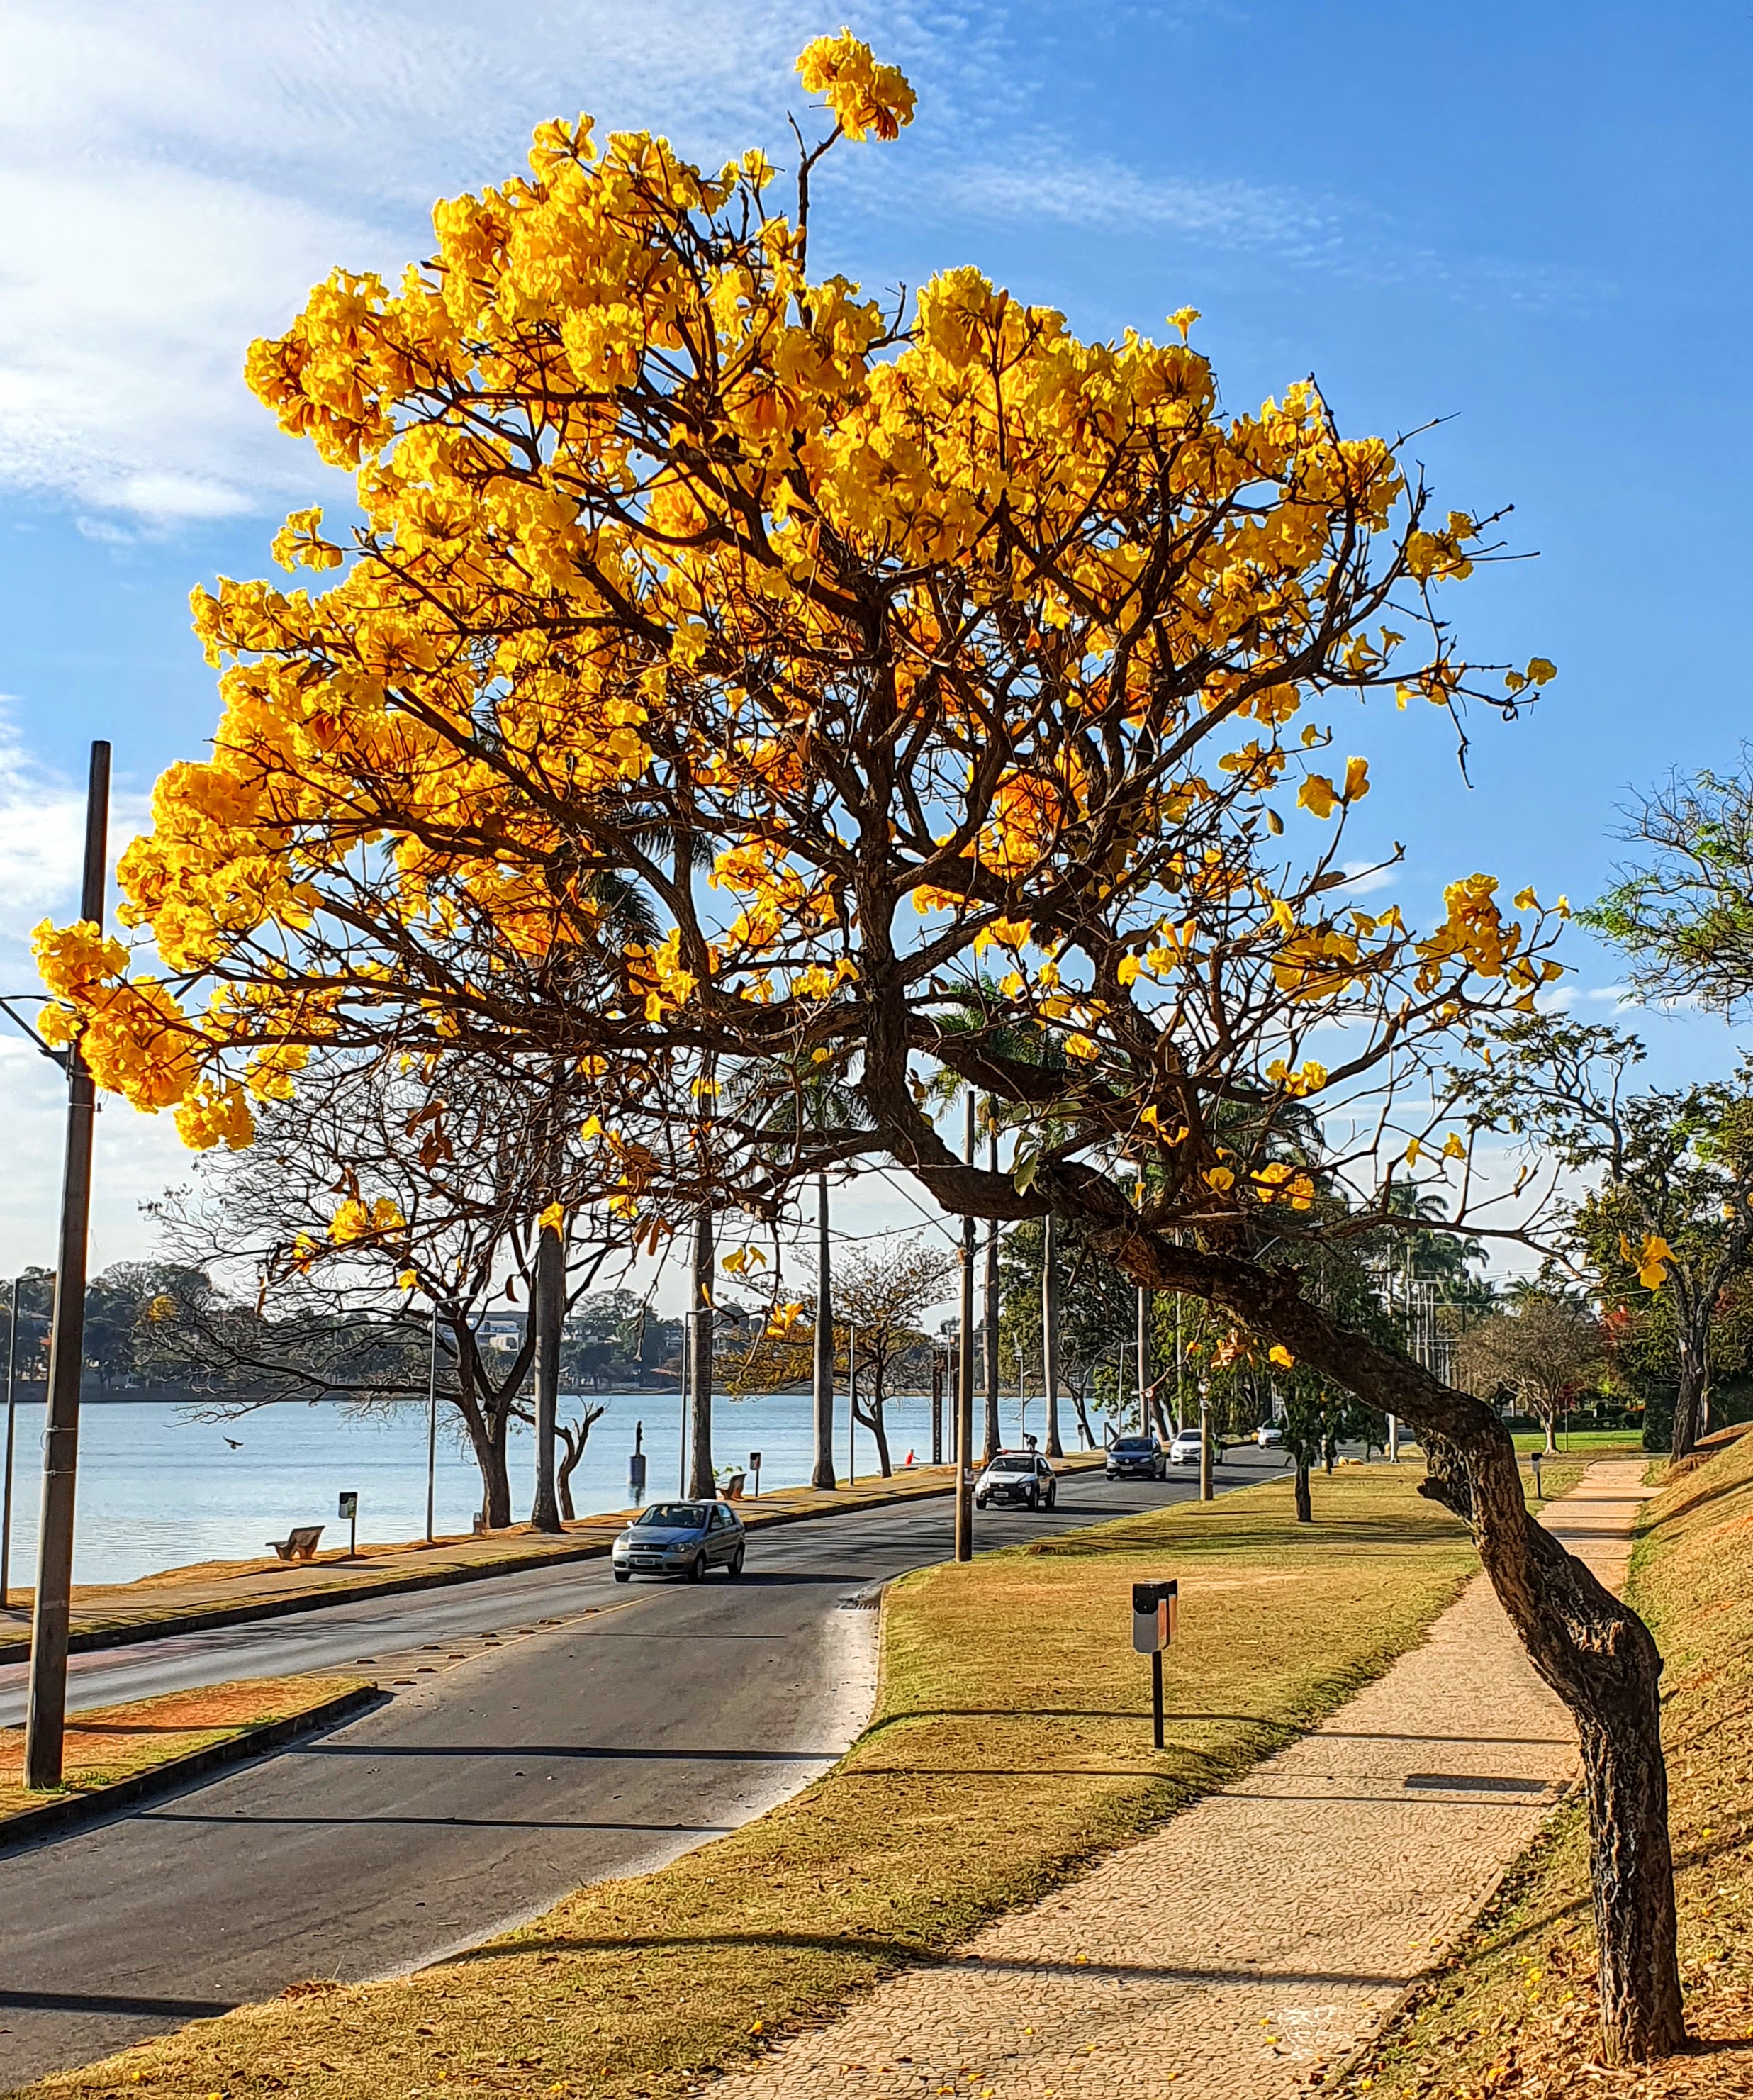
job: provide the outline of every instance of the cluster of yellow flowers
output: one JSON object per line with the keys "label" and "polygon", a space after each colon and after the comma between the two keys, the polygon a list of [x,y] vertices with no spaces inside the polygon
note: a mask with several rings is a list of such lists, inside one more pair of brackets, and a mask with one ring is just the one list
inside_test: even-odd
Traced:
{"label": "cluster of yellow flowers", "polygon": [[[192,1145],[248,1143],[253,1101],[283,1096],[314,1048],[368,1043],[425,1054],[484,1031],[554,1052],[600,1083],[601,1114],[585,1125],[626,1218],[660,1171],[631,1128],[679,1028],[700,1051],[844,1060],[862,1041],[859,1002],[895,975],[888,911],[912,899],[920,954],[1005,953],[1005,1018],[1047,1035],[1089,1079],[1135,1095],[1140,1003],[1174,1016],[1234,967],[1288,1008],[1341,1020],[1409,960],[1398,913],[1332,915],[1330,853],[1305,883],[1264,880],[1257,842],[1284,831],[1277,794],[1337,828],[1370,788],[1363,757],[1334,778],[1301,769],[1327,732],[1297,721],[1325,686],[1412,690],[1450,704],[1469,674],[1432,619],[1429,663],[1406,668],[1403,634],[1372,624],[1394,580],[1423,594],[1468,572],[1482,528],[1461,512],[1426,525],[1390,444],[1340,437],[1318,390],[1301,382],[1253,413],[1225,414],[1183,308],[1168,341],[1081,342],[1060,316],[958,268],[892,315],[845,278],[807,276],[807,227],[771,209],[772,165],[757,152],[707,174],[650,134],[596,135],[586,117],[540,127],[524,175],[434,208],[434,255],[399,280],[337,271],[280,337],[252,347],[249,382],[284,428],[354,474],[363,527],[332,537],[315,508],[288,517],[274,554],[323,586],[223,580],[193,604],[224,706],[209,758],[171,766],[154,790],[152,828],[122,858],[123,920],[156,948],[156,976],[88,926],[42,931],[37,950],[60,1036],[77,1029],[99,1080],[148,1109],[172,1105]],[[1479,876],[1449,890],[1446,921],[1413,957],[1418,992],[1460,1004],[1475,978],[1531,991],[1557,968]],[[909,83],[847,32],[811,43],[798,68],[843,138],[893,139],[914,116]],[[1310,1207],[1308,1176],[1272,1166],[1205,1176],[1228,1199]],[[1257,1030],[1263,1086],[1288,1103],[1319,1094],[1325,1069],[1281,1057],[1286,1029]],[[1137,1096],[1138,1118],[1171,1147],[1191,1127],[1172,1102]],[[397,1229],[350,1198],[333,1238]],[[823,1015],[845,1010],[844,1038],[825,1048]],[[1510,694],[1553,675],[1535,659]],[[1359,583],[1378,540],[1384,579]]]}

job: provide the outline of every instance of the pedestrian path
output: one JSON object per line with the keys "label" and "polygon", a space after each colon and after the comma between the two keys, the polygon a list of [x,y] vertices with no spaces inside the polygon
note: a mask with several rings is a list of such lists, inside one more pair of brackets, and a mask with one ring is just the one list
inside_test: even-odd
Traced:
{"label": "pedestrian path", "polygon": [[[915,1968],[880,1986],[839,2022],[786,2040],[758,2067],[712,2085],[710,2100],[1285,2100],[1371,2033],[1403,1990],[1473,1917],[1494,1877],[1522,1851],[1577,1768],[1576,1737],[1563,1707],[1538,1679],[1482,1575],[1435,1624],[1429,1639],[1310,1735],[1033,1908],[1000,1920],[938,1965]],[[1573,1493],[1547,1508],[1549,1527],[1614,1587],[1623,1581],[1645,1462],[1599,1460]]]}

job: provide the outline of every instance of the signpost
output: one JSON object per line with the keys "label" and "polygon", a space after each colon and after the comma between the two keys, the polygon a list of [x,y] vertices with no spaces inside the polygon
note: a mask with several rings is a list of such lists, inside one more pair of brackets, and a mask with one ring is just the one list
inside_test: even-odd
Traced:
{"label": "signpost", "polygon": [[749,1466],[754,1477],[754,1497],[758,1499],[760,1491],[760,1478],[763,1454],[759,1451],[751,1451],[749,1455]]}
{"label": "signpost", "polygon": [[629,1500],[636,1505],[642,1504],[645,1496],[647,1468],[646,1458],[642,1448],[642,1421],[636,1421],[635,1447],[629,1457],[628,1484]]}
{"label": "signpost", "polygon": [[1132,1635],[1134,1651],[1150,1655],[1152,1664],[1153,1730],[1153,1746],[1159,1750],[1165,1747],[1162,1651],[1172,1643],[1176,1628],[1178,1608],[1178,1581],[1170,1579],[1134,1583],[1132,1586]]}
{"label": "signpost", "polygon": [[338,1514],[341,1519],[348,1520],[350,1525],[349,1559],[356,1558],[357,1519],[359,1497],[357,1491],[341,1491],[338,1500]]}

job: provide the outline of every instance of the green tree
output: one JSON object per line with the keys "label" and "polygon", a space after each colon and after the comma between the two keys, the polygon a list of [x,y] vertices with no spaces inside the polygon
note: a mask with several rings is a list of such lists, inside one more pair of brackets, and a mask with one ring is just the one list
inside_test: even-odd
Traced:
{"label": "green tree", "polygon": [[1743,1064],[1734,1081],[1702,1083],[1679,1089],[1632,1092],[1629,1079],[1646,1053],[1637,1039],[1611,1027],[1573,1023],[1562,1017],[1530,1016],[1496,1031],[1489,1068],[1468,1082],[1470,1095],[1496,1124],[1597,1183],[1570,1215],[1571,1229],[1611,1305],[1634,1302],[1640,1293],[1668,1293],[1678,1373],[1671,1452],[1676,1460],[1689,1457],[1707,1426],[1711,1333],[1723,1294],[1753,1268],[1753,1061]]}

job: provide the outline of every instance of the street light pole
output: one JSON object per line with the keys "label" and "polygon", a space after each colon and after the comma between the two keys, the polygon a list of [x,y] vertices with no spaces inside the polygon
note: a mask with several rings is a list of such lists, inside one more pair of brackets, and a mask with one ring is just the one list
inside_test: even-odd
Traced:
{"label": "street light pole", "polygon": [[[974,1276],[976,1229],[971,1213],[964,1216],[960,1255],[960,1341],[958,1356],[955,1425],[954,1559],[960,1563],[972,1560],[972,1519],[971,1465],[973,1435],[973,1375]],[[975,1101],[971,1091],[967,1101],[965,1148],[966,1164],[973,1165],[975,1153]]]}
{"label": "street light pole", "polygon": [[1202,1379],[1199,1384],[1200,1438],[1200,1500],[1209,1502],[1213,1498],[1208,1382]]}
{"label": "street light pole", "polygon": [[431,1331],[429,1362],[428,1436],[426,1497],[425,1542],[431,1545],[434,1540],[435,1467],[437,1411],[438,1308],[434,1301],[431,1311]]}
{"label": "street light pole", "polygon": [[[93,1082],[75,1039],[64,1052],[68,1087],[63,1186],[43,1447],[42,1496],[26,1717],[25,1780],[27,1788],[44,1791],[59,1787],[62,1777],[77,1447],[95,1096]],[[81,920],[101,929],[104,901],[111,746],[104,740],[91,746],[81,889]]]}
{"label": "street light pole", "polygon": [[10,1609],[11,1537],[14,1483],[16,1396],[15,1393],[20,1279],[12,1280],[9,1321],[5,1442],[3,1467],[3,1486],[0,1486],[0,1611]]}

